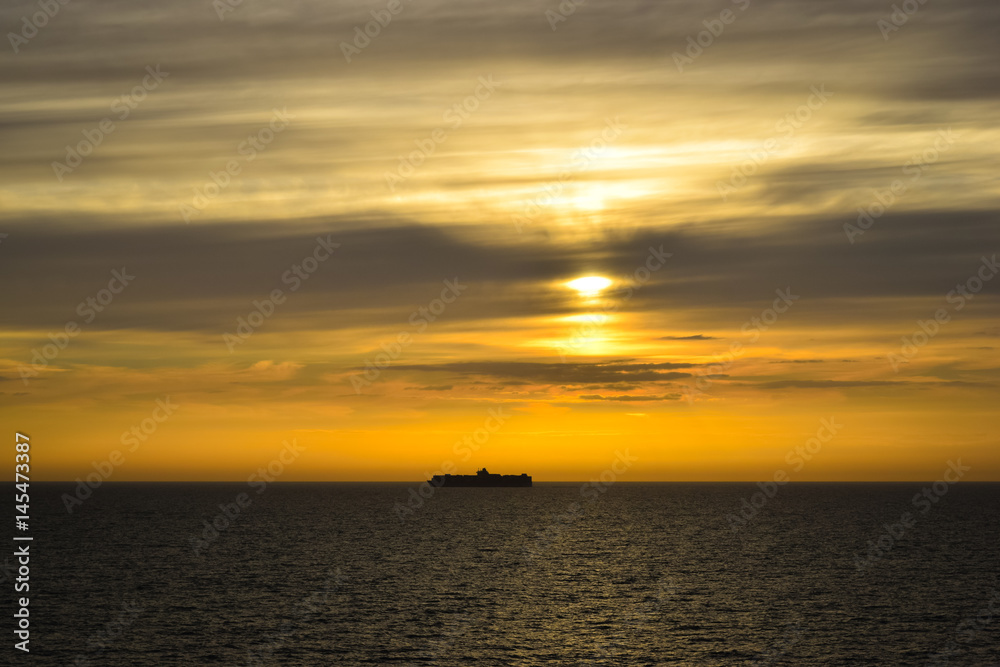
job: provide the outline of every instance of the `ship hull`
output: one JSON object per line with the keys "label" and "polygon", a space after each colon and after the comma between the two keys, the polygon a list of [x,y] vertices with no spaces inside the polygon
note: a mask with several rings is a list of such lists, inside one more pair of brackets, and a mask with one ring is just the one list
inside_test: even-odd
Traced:
{"label": "ship hull", "polygon": [[501,487],[532,487],[532,478],[527,475],[454,475],[434,475],[429,483],[436,487],[471,487],[478,488]]}

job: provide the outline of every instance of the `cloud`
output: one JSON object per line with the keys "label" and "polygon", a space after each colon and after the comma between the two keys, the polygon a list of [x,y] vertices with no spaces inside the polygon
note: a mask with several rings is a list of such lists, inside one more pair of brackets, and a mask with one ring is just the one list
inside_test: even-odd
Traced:
{"label": "cloud", "polygon": [[589,394],[585,395],[580,395],[579,398],[584,400],[599,401],[624,402],[645,402],[675,400],[680,399],[680,394],[650,395],[615,395],[607,396],[599,394]]}
{"label": "cloud", "polygon": [[791,363],[796,364],[823,363],[829,360],[819,359],[789,359],[785,360],[777,360],[769,362],[775,364],[786,364]]}
{"label": "cloud", "polygon": [[873,387],[900,385],[911,385],[915,383],[903,381],[857,380],[840,381],[836,380],[782,380],[761,383],[756,386],[767,389],[819,389],[840,388]]}
{"label": "cloud", "polygon": [[576,386],[571,387],[565,385],[560,388],[565,389],[569,389],[574,388],[586,390],[602,390],[631,391],[641,388],[639,384],[631,383],[604,383],[602,384],[587,385],[582,387]]}
{"label": "cloud", "polygon": [[632,382],[660,382],[692,377],[690,373],[673,371],[679,368],[694,368],[698,364],[682,362],[662,362],[648,363],[619,360],[606,362],[584,363],[556,363],[513,361],[477,361],[434,364],[401,364],[392,366],[395,370],[425,373],[442,373],[459,378],[477,378],[488,377],[513,383],[529,381],[541,384],[572,384]]}
{"label": "cloud", "polygon": [[[899,315],[879,300],[929,296],[942,303],[946,292],[979,267],[984,248],[1000,248],[1000,226],[995,225],[996,211],[885,214],[856,247],[849,244],[843,232],[844,219],[800,219],[751,230],[720,222],[604,235],[599,245],[523,244],[505,227],[435,227],[385,220],[367,223],[340,218],[304,220],[280,226],[235,223],[199,226],[83,226],[38,222],[10,227],[0,280],[17,288],[6,293],[0,323],[10,328],[59,327],[76,317],[77,304],[106,286],[111,270],[125,267],[138,278],[88,328],[188,330],[222,334],[274,289],[283,289],[288,298],[266,325],[271,331],[301,327],[335,329],[374,326],[405,328],[410,314],[439,295],[445,279],[470,285],[444,318],[453,323],[578,313],[578,306],[567,292],[550,288],[595,261],[611,277],[629,276],[653,246],[674,253],[669,264],[624,304],[631,312],[653,312],[669,307],[698,309],[705,324],[734,327],[769,305],[779,287],[801,296],[793,315],[809,304],[812,323],[899,319]],[[310,255],[320,235],[342,246],[292,294],[286,272]],[[976,313],[983,317],[1000,315],[1000,301],[981,299]]]}
{"label": "cloud", "polygon": [[712,336],[707,336],[700,334],[695,335],[683,336],[665,336],[658,338],[661,340],[716,340],[719,338]]}

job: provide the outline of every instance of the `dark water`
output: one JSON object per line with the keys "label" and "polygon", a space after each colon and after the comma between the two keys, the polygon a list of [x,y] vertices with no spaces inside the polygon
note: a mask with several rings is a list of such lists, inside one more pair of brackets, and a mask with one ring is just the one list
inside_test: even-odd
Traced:
{"label": "dark water", "polygon": [[[32,484],[31,663],[58,665],[286,664],[539,665],[906,664],[994,665],[1000,658],[1000,530],[1000,484],[954,484],[923,513],[911,501],[925,484],[791,484],[780,488],[739,531],[728,518],[758,489],[752,484],[620,484],[582,498],[579,484],[540,484],[528,489],[439,489],[401,523],[393,506],[410,498],[408,484],[271,484],[261,495],[243,484],[105,484],[70,515],[59,498],[69,485]],[[205,523],[247,491],[251,503],[196,555],[193,540],[203,538]],[[916,517],[902,526],[904,511]],[[881,556],[873,549],[883,534]]]}

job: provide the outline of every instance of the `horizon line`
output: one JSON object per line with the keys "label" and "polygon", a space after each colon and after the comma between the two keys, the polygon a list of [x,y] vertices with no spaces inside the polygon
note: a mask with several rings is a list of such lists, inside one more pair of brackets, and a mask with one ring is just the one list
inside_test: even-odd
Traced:
{"label": "horizon line", "polygon": [[[276,484],[415,484],[430,483],[430,480],[290,480],[283,481],[272,480],[267,485]],[[752,484],[775,483],[771,480],[631,480],[629,481],[614,481],[609,485],[628,484]],[[777,485],[782,486],[793,484],[897,484],[934,483],[937,479],[885,480],[790,480]],[[247,484],[246,480],[176,480],[103,480],[97,485],[114,484]],[[596,480],[533,480],[533,484],[588,484]],[[31,484],[62,484],[87,483],[83,480],[78,478],[71,480],[33,480]],[[1000,478],[991,480],[959,481],[950,484],[1000,484]],[[434,487],[438,488],[531,488],[529,487]],[[9,484],[17,483],[10,480]]]}

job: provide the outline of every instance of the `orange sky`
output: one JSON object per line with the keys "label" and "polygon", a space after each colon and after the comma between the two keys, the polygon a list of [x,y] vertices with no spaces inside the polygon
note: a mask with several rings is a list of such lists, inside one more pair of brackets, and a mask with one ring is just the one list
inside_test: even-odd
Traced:
{"label": "orange sky", "polygon": [[673,57],[719,13],[688,3],[596,3],[552,25],[543,8],[485,3],[413,3],[348,62],[339,46],[370,18],[367,9],[312,2],[266,11],[249,3],[218,19],[205,2],[162,16],[75,0],[7,61],[0,110],[0,275],[4,284],[0,347],[0,414],[5,425],[33,436],[33,480],[71,480],[111,466],[110,480],[246,480],[294,440],[304,451],[280,474],[280,480],[420,480],[452,464],[461,472],[531,473],[538,481],[591,480],[627,450],[636,460],[622,480],[761,480],[785,469],[792,480],[931,480],[960,457],[972,480],[1000,480],[996,419],[998,358],[997,197],[995,34],[947,6],[934,6],[886,39],[876,25],[886,8],[803,2],[792,29],[780,5],[751,5],[680,72]]}

